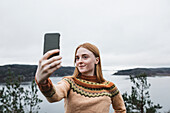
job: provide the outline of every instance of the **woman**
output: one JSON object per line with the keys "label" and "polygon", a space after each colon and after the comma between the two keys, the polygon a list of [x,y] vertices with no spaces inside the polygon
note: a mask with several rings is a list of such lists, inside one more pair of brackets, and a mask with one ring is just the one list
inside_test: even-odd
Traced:
{"label": "woman", "polygon": [[64,98],[64,103],[65,113],[109,113],[110,104],[112,104],[115,113],[126,113],[126,109],[122,97],[117,88],[112,82],[106,81],[103,77],[102,73],[100,56],[99,51],[97,47],[89,43],[85,43],[79,46],[78,46],[75,52],[75,60],[74,58],[75,65],[75,69],[73,75],[74,76],[69,76],[65,77],[56,85],[53,84],[49,78],[52,73],[56,70],[61,67],[61,56],[56,56],[52,58],[48,59],[49,56],[55,53],[59,52],[59,50],[54,50],[47,52],[39,62],[39,65],[36,74],[35,78],[40,90],[50,103],[51,102],[55,102],[59,101]]}

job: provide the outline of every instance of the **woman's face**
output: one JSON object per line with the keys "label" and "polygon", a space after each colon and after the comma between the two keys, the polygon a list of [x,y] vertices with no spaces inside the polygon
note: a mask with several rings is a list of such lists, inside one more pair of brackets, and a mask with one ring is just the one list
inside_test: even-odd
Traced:
{"label": "woman's face", "polygon": [[90,76],[94,75],[95,65],[96,64],[99,62],[99,58],[98,57],[96,58],[92,52],[85,48],[81,47],[77,50],[77,51],[75,59],[76,61],[76,66],[81,74],[86,75],[90,75]]}

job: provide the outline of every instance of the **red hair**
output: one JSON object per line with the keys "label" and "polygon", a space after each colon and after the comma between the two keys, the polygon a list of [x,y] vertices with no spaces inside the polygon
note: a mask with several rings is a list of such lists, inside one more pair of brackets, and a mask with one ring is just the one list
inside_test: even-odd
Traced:
{"label": "red hair", "polygon": [[[85,43],[83,44],[82,44],[77,47],[75,52],[75,56],[76,56],[77,50],[81,47],[82,47],[89,50],[90,51],[94,54],[94,56],[99,58],[99,60],[98,64],[95,65],[95,72],[94,73],[97,77],[97,79],[99,82],[100,83],[104,82],[105,80],[103,77],[101,65],[100,53],[98,48],[94,45],[89,43]],[[73,74],[73,77],[77,77],[80,73],[77,67],[76,66]],[[74,63],[76,63],[76,59],[74,57]]]}

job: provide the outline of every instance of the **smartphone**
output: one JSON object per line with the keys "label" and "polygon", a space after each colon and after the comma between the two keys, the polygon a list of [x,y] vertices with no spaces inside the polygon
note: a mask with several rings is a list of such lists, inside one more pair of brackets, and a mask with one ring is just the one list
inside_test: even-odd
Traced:
{"label": "smartphone", "polygon": [[[44,49],[43,53],[44,55],[47,51],[55,49],[60,49],[60,34],[58,33],[46,33],[44,36]],[[54,56],[56,56],[60,54],[58,53],[51,55],[48,59]]]}

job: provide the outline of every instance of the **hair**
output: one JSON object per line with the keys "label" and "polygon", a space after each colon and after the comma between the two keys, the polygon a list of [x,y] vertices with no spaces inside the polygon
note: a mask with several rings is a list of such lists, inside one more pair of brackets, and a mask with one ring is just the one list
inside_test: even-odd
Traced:
{"label": "hair", "polygon": [[[79,48],[81,47],[87,49],[93,53],[95,57],[98,57],[99,59],[99,60],[98,64],[95,64],[95,72],[94,73],[97,77],[98,82],[101,83],[105,81],[105,79],[103,77],[101,63],[100,54],[99,50],[95,45],[88,43],[84,43],[80,45],[76,48],[75,52],[74,65],[76,62],[76,54]],[[80,73],[77,67],[76,66],[73,74],[73,77],[78,77],[76,76],[80,75]]]}

